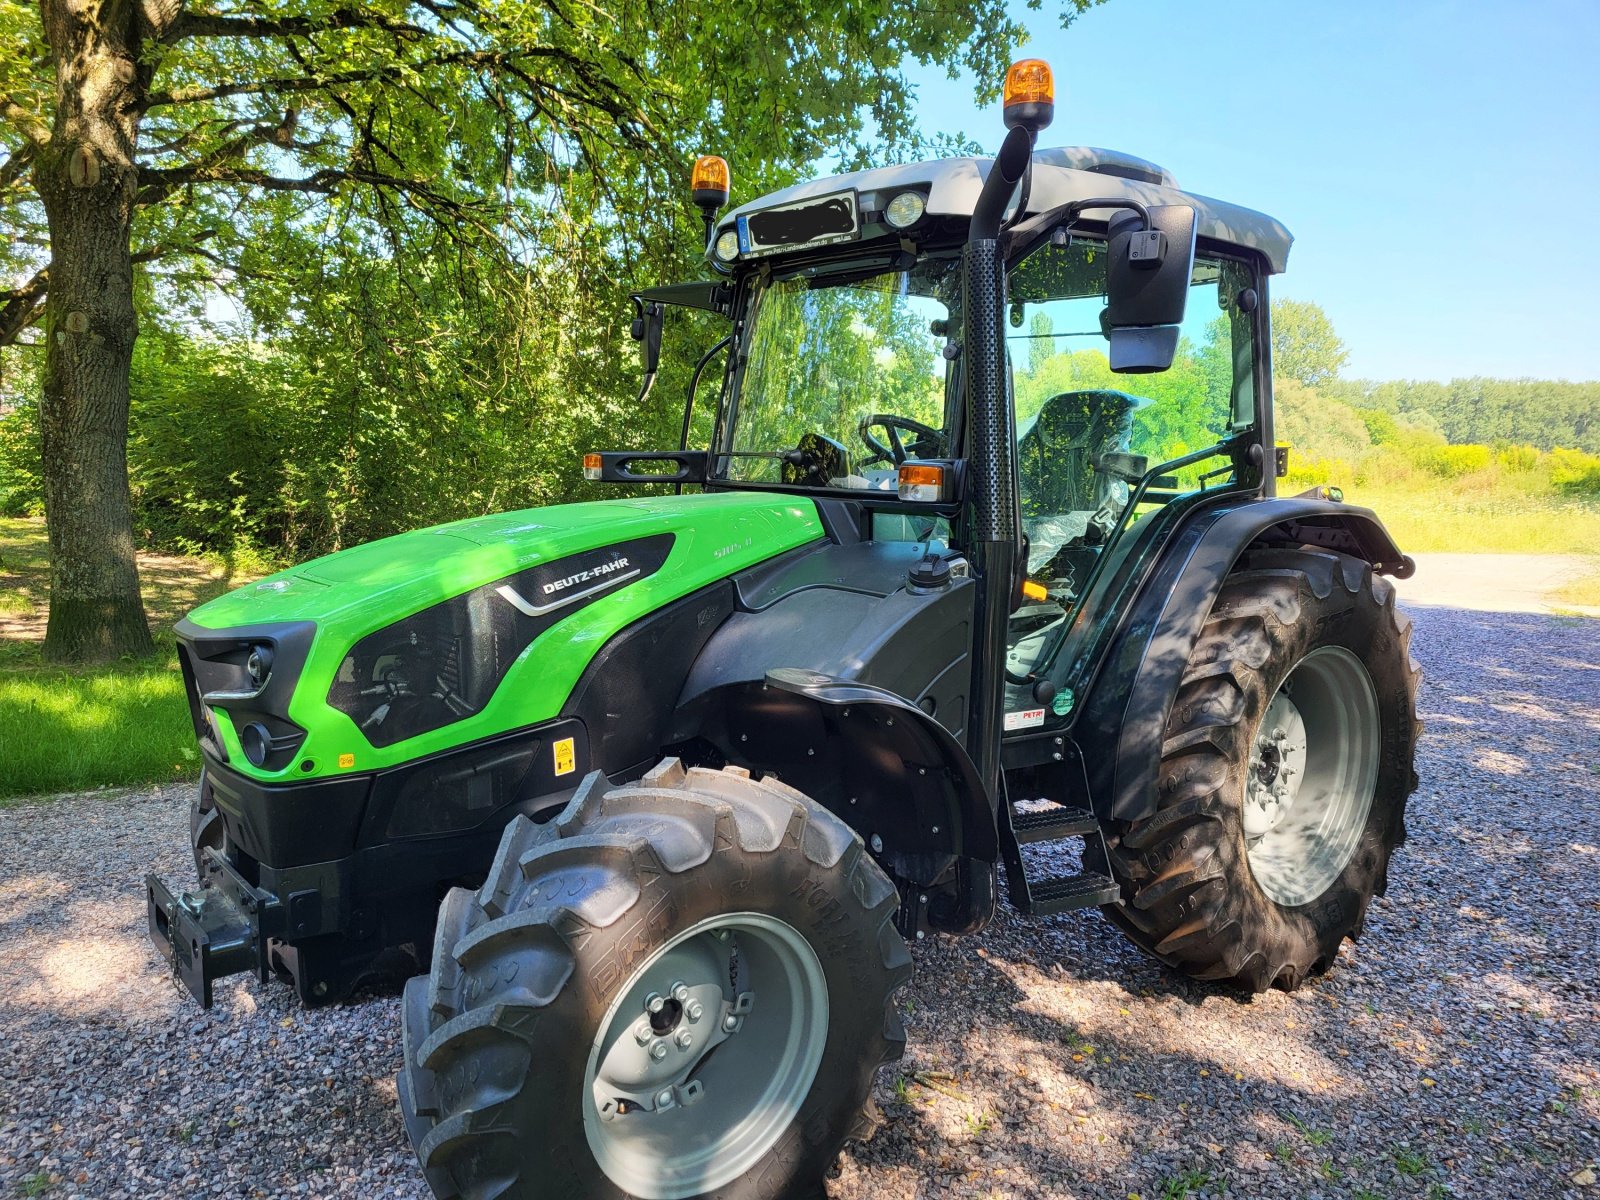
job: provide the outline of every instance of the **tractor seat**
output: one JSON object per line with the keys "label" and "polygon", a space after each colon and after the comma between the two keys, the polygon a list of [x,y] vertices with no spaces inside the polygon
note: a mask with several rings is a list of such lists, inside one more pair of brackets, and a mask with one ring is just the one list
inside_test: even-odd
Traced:
{"label": "tractor seat", "polygon": [[1147,401],[1113,389],[1066,391],[1050,397],[1018,433],[1018,464],[1021,498],[1021,513],[1030,541],[1029,570],[1035,570],[1051,559],[1060,547],[1084,535],[1092,517],[1110,501],[1126,501],[1127,485],[1115,477],[1095,469],[1096,462],[1106,453],[1127,452],[1131,445],[1133,412]]}

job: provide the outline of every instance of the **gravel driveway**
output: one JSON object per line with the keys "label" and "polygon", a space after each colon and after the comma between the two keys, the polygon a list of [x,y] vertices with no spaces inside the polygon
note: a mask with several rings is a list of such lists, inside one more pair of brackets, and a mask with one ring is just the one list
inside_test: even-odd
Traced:
{"label": "gravel driveway", "polygon": [[[1023,1197],[1340,1196],[1600,1197],[1593,1183],[1600,1142],[1600,622],[1431,608],[1416,612],[1427,725],[1410,833],[1359,947],[1347,946],[1332,973],[1294,993],[1249,997],[1179,979],[1138,954],[1095,913],[1029,921],[1006,914],[983,937],[922,946],[903,1003],[912,1037],[906,1060],[879,1080],[885,1127],[847,1159],[831,1193],[841,1200],[952,1196]],[[166,790],[119,799],[70,799],[5,811],[0,842],[0,1197],[426,1197],[397,1117],[392,1076],[401,1055],[395,999],[377,993],[335,1010],[302,1011],[284,986],[228,981],[209,1016],[178,995],[145,942],[142,873],[186,874],[186,793]]]}

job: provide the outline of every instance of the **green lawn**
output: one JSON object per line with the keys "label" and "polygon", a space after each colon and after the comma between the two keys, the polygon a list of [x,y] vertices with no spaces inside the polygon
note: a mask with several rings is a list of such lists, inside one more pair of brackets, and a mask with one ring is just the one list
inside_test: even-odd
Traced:
{"label": "green lawn", "polygon": [[158,646],[154,659],[85,670],[44,665],[39,652],[47,609],[47,548],[43,524],[36,520],[0,519],[0,806],[12,797],[170,781],[195,775],[199,762],[175,654],[171,624],[188,609],[246,580],[226,563],[164,555],[141,556],[143,591]]}

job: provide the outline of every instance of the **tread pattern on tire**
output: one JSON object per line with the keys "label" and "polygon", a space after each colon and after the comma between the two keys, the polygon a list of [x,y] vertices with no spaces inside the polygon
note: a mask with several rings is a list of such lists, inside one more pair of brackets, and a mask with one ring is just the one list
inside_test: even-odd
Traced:
{"label": "tread pattern on tire", "polygon": [[[1411,620],[1396,606],[1394,588],[1361,560],[1330,552],[1306,549],[1253,551],[1228,577],[1215,600],[1168,713],[1157,785],[1157,811],[1140,821],[1109,824],[1106,839],[1107,866],[1123,888],[1124,903],[1104,910],[1138,945],[1166,964],[1200,979],[1235,982],[1259,992],[1275,985],[1291,990],[1330,962],[1344,936],[1359,937],[1370,896],[1386,891],[1389,854],[1404,841],[1404,802],[1417,784],[1413,751],[1422,726],[1415,713],[1421,670],[1410,654]],[[1242,791],[1234,760],[1262,701],[1251,677],[1268,667],[1312,603],[1325,611],[1375,605],[1400,657],[1404,707],[1405,727],[1389,730],[1395,759],[1383,765],[1373,807],[1387,813],[1386,824],[1356,849],[1371,874],[1371,890],[1359,895],[1337,926],[1313,933],[1308,921],[1281,910],[1255,888],[1236,828],[1236,790]],[[1254,894],[1248,904],[1238,894],[1246,889]]]}
{"label": "tread pattern on tire", "polygon": [[855,1084],[857,1119],[846,1141],[865,1135],[873,1127],[867,1099],[878,1067],[901,1056],[906,1037],[892,996],[912,972],[909,953],[893,922],[899,899],[893,885],[866,852],[858,835],[836,817],[772,777],[757,781],[740,768],[688,769],[669,758],[634,784],[610,788],[594,774],[557,818],[543,825],[519,816],[508,826],[489,874],[479,891],[452,889],[440,910],[432,975],[408,982],[402,1018],[405,1061],[398,1082],[404,1116],[430,1184],[441,1199],[484,1200],[518,1193],[517,1138],[509,1106],[535,1076],[528,1069],[531,1055],[540,1051],[540,1013],[575,981],[576,950],[590,934],[635,914],[641,898],[640,877],[691,871],[727,843],[753,855],[796,849],[818,867],[844,871],[851,894],[875,924],[885,987],[882,1025],[874,1052],[863,1057]]}

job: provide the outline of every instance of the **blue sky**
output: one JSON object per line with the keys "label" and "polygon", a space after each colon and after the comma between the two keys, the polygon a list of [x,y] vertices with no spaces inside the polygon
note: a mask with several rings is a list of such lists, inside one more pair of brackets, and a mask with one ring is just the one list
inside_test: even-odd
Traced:
{"label": "blue sky", "polygon": [[[1187,188],[1262,210],[1283,220],[1297,237],[1287,274],[1274,280],[1274,295],[1317,301],[1352,350],[1347,375],[1370,378],[1492,376],[1600,379],[1600,240],[1594,208],[1600,201],[1600,4],[1593,0],[1412,0],[1276,3],[1259,0],[1110,0],[1063,31],[1047,0],[1045,12],[1014,11],[1033,36],[1021,53],[1049,59],[1057,81],[1057,115],[1042,144],[1086,144],[1126,150],[1163,164]],[[924,129],[965,133],[992,151],[1003,133],[998,104],[980,112],[969,79],[949,81],[939,69],[915,69]]]}

